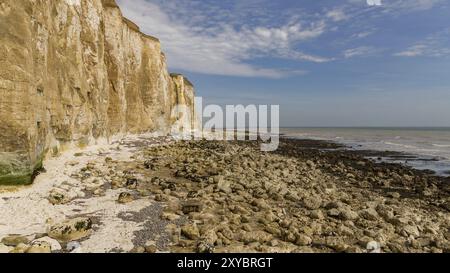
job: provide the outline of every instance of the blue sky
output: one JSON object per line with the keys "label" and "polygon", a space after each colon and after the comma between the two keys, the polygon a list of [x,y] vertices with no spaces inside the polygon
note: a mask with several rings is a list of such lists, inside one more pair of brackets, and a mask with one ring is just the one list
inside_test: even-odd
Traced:
{"label": "blue sky", "polygon": [[125,16],[137,23],[143,32],[160,38],[172,72],[180,72],[189,77],[196,87],[197,95],[204,97],[205,103],[226,104],[280,104],[281,126],[450,126],[450,0],[381,0],[382,6],[369,6],[366,0],[139,0],[117,0]]}

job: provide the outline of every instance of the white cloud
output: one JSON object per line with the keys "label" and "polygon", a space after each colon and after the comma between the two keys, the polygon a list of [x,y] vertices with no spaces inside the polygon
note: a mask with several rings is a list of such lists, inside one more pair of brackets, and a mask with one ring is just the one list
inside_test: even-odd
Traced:
{"label": "white cloud", "polygon": [[424,55],[427,48],[427,46],[422,44],[420,45],[416,45],[412,46],[405,50],[394,54],[394,56],[411,57],[420,56]]}
{"label": "white cloud", "polygon": [[[430,9],[434,7],[439,4],[445,3],[445,0],[381,0],[381,6],[374,8],[384,8],[390,10],[407,10],[411,11],[426,10]],[[347,0],[351,4],[360,4],[368,6],[367,0]]]}
{"label": "white cloud", "polygon": [[360,47],[345,50],[343,53],[343,54],[345,58],[349,58],[361,56],[370,56],[375,54],[379,52],[381,50],[370,46],[362,46]]}
{"label": "white cloud", "polygon": [[445,1],[443,0],[399,0],[393,2],[393,6],[396,8],[406,9],[411,10],[427,10],[432,8],[439,4],[443,3]]}
{"label": "white cloud", "polygon": [[415,57],[419,56],[434,57],[441,57],[450,56],[450,27],[441,31],[432,34],[427,37],[422,41],[418,42],[402,51],[394,54],[394,56],[407,57]]}
{"label": "white cloud", "polygon": [[332,10],[331,10],[326,13],[326,17],[330,18],[331,19],[335,22],[343,21],[344,20],[348,19],[348,17],[344,12],[342,9],[334,9]]}
{"label": "white cloud", "polygon": [[[281,69],[265,68],[249,64],[248,60],[261,57],[284,58],[314,62],[324,62],[332,60],[321,56],[310,55],[294,49],[300,43],[321,36],[326,30],[326,22],[322,20],[307,23],[292,19],[283,25],[275,26],[260,25],[254,26],[242,24],[238,26],[233,25],[234,21],[227,18],[220,20],[211,14],[221,14],[220,10],[212,9],[203,14],[197,10],[195,6],[162,6],[152,2],[143,0],[128,1],[117,0],[125,16],[132,20],[140,26],[142,31],[159,38],[168,57],[168,61],[171,68],[206,74],[279,78],[284,76],[298,74]],[[175,17],[172,11],[177,12]]]}

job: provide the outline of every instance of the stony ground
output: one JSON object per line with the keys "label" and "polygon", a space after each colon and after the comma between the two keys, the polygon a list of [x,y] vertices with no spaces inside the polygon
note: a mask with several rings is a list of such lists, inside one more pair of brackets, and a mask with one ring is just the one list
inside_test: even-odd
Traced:
{"label": "stony ground", "polygon": [[[129,252],[379,252],[450,252],[450,215],[449,180],[394,164],[377,164],[364,158],[362,154],[341,150],[339,146],[328,142],[283,139],[279,150],[273,153],[260,152],[257,142],[187,141],[176,142],[163,139],[155,140],[159,145],[150,145],[143,140],[129,141],[122,144],[133,151],[128,161],[105,153],[75,170],[69,175],[83,186],[84,199],[108,197],[123,209],[114,216],[134,228],[108,231],[114,238],[99,235],[108,223],[102,213],[80,210],[77,218],[49,224],[46,233],[2,238],[4,248],[17,252],[56,251],[50,246],[58,244],[63,252],[80,250],[99,239],[120,241],[121,236],[132,240],[121,248],[119,243],[105,251]],[[80,201],[80,197],[71,195],[70,187],[64,191],[59,188],[48,191],[48,201],[58,207]]]}

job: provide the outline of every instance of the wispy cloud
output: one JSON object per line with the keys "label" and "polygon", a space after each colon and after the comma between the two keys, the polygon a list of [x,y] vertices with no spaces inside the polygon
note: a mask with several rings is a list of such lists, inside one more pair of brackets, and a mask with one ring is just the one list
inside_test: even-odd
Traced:
{"label": "wispy cloud", "polygon": [[394,56],[407,57],[416,57],[420,56],[431,57],[443,57],[450,56],[450,28],[443,30],[430,35],[422,41],[418,42],[402,51],[395,53]]}
{"label": "wispy cloud", "polygon": [[[236,25],[237,20],[231,20],[221,12],[220,7],[208,6],[207,10],[199,8],[197,1],[177,1],[176,3],[185,6],[174,5],[175,1],[151,1],[139,0],[131,1],[119,0],[118,2],[125,16],[136,22],[144,32],[158,37],[162,42],[164,49],[167,53],[170,68],[208,74],[253,77],[263,77],[278,78],[290,75],[298,75],[295,71],[291,73],[283,69],[267,68],[249,64],[248,60],[264,57],[291,59],[312,62],[326,62],[332,59],[297,50],[298,44],[318,37],[327,31],[327,25],[326,20],[304,21],[294,17],[274,26],[265,24],[260,20],[245,22]],[[254,12],[264,14],[262,10],[253,10]]]}
{"label": "wispy cloud", "polygon": [[345,58],[362,57],[372,56],[380,52],[382,50],[377,48],[369,46],[362,46],[360,47],[348,49],[343,52],[343,55]]}
{"label": "wispy cloud", "polygon": [[[383,9],[386,11],[410,11],[427,10],[447,1],[445,0],[381,0],[381,5],[377,7],[371,7],[376,8]],[[354,5],[356,4],[368,6],[367,0],[347,0],[347,2]]]}
{"label": "wispy cloud", "polygon": [[348,19],[348,17],[344,10],[339,8],[334,8],[336,9],[331,10],[326,13],[326,17],[330,18],[331,19],[335,22],[343,21],[344,20]]}

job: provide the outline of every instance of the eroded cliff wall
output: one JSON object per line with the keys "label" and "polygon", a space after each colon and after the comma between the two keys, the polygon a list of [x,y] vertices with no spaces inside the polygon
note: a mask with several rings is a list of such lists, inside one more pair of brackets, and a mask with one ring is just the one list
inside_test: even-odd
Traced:
{"label": "eroded cliff wall", "polygon": [[170,75],[167,70],[166,61],[158,39],[142,34],[134,23],[124,18],[114,0],[0,0],[0,184],[29,183],[35,170],[41,166],[43,158],[50,153],[57,153],[71,145],[86,145],[100,139],[110,139],[114,136],[152,131],[169,131],[178,118],[170,115],[176,104],[183,103],[194,112],[194,89],[187,79],[179,75]]}

